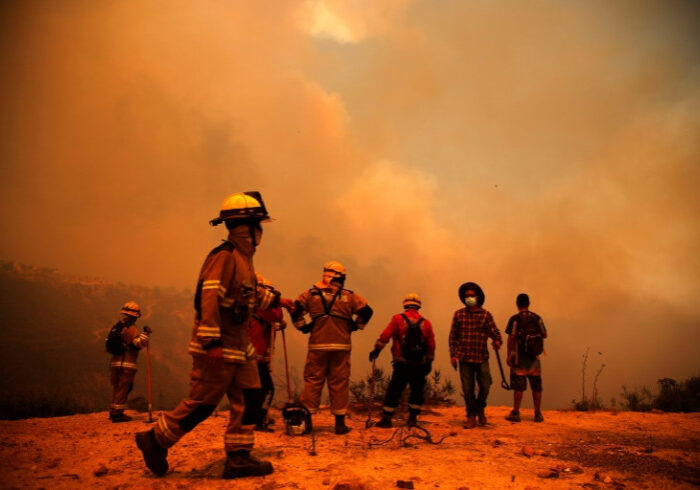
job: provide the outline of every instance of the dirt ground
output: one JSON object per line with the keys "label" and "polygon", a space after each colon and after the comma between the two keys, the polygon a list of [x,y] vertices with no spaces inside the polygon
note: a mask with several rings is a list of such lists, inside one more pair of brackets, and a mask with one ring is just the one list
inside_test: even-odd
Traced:
{"label": "dirt ground", "polygon": [[[106,412],[57,418],[0,421],[0,459],[2,488],[191,488],[291,488],[326,489],[397,488],[399,479],[416,488],[470,489],[491,488],[691,488],[700,485],[700,414],[680,414],[544,411],[545,423],[533,423],[531,411],[523,411],[523,422],[516,424],[505,421],[508,407],[488,407],[489,425],[471,430],[462,429],[464,415],[462,407],[437,408],[421,416],[421,423],[435,441],[447,437],[438,445],[414,437],[402,442],[406,429],[365,429],[365,415],[355,415],[348,421],[353,430],[343,437],[332,434],[332,417],[326,409],[315,416],[315,455],[310,455],[312,441],[309,436],[290,437],[283,433],[279,412],[273,410],[277,430],[274,434],[257,433],[256,454],[271,460],[276,471],[268,477],[228,481],[219,479],[224,463],[223,436],[227,412],[210,417],[169,451],[170,472],[158,479],[148,472],[134,443],[134,433],[147,428],[146,414],[134,414],[134,422],[111,424]],[[397,417],[397,427],[404,423]]]}

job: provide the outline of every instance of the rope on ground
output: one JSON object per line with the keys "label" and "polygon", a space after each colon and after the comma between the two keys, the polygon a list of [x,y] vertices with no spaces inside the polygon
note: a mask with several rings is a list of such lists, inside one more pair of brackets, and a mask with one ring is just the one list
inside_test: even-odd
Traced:
{"label": "rope on ground", "polygon": [[388,445],[392,440],[396,440],[399,446],[409,446],[408,440],[415,439],[421,440],[433,445],[439,445],[452,434],[448,434],[436,441],[432,437],[431,433],[423,427],[417,425],[415,426],[400,426],[396,428],[390,437],[384,441],[374,442],[370,441],[368,444],[369,448]]}

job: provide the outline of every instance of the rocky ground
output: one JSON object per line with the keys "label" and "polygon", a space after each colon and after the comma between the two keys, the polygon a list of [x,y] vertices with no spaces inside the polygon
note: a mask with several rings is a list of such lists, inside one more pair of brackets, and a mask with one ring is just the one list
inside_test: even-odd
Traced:
{"label": "rocky ground", "polygon": [[135,421],[111,425],[105,413],[43,419],[0,421],[0,464],[2,468],[1,488],[190,488],[307,488],[311,489],[414,488],[478,489],[483,488],[689,488],[700,485],[700,414],[659,414],[655,413],[544,411],[545,423],[532,423],[532,411],[523,411],[524,421],[516,425],[504,420],[507,407],[488,407],[489,426],[470,430],[462,429],[463,408],[437,408],[422,416],[422,425],[439,445],[411,436],[423,433],[373,428],[365,430],[365,416],[356,414],[348,423],[354,430],[344,437],[332,434],[332,418],[326,409],[316,416],[315,456],[310,436],[291,437],[282,433],[278,411],[273,412],[278,430],[272,434],[257,434],[257,454],[272,461],[276,471],[268,477],[229,481],[219,479],[223,466],[223,432],[228,414],[222,413],[205,421],[169,452],[170,472],[163,478],[154,478],[145,467],[133,439],[134,433],[147,428],[146,414],[135,414]]}

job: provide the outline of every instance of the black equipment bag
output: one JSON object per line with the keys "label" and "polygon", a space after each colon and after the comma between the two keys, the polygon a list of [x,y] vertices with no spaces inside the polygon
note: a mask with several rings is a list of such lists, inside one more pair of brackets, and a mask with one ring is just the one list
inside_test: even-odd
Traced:
{"label": "black equipment bag", "polygon": [[416,323],[412,323],[406,315],[401,315],[407,323],[407,331],[401,346],[402,355],[406,361],[417,363],[422,362],[427,354],[427,344],[422,334],[421,325],[423,321],[422,316]]}
{"label": "black equipment bag", "polygon": [[106,352],[113,355],[119,355],[123,354],[125,350],[125,346],[122,341],[122,330],[127,326],[121,322],[117,322],[110,330],[106,339],[105,348]]}
{"label": "black equipment bag", "polygon": [[520,353],[521,352],[531,356],[538,356],[542,354],[544,350],[544,341],[540,324],[540,317],[533,313],[532,312],[518,314],[517,332],[516,337],[518,341]]}

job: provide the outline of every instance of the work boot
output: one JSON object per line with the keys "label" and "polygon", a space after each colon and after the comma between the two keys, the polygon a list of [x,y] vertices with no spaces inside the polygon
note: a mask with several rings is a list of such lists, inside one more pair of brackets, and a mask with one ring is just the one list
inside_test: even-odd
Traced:
{"label": "work boot", "polygon": [[521,421],[520,414],[518,410],[512,410],[509,415],[504,418],[507,420],[513,422],[519,422]]}
{"label": "work boot", "polygon": [[542,411],[535,411],[534,417],[534,421],[537,422],[543,422],[544,420],[544,418],[541,412]]}
{"label": "work boot", "polygon": [[485,416],[484,410],[482,408],[477,415],[478,424],[481,426],[483,426],[487,425],[487,419]]}
{"label": "work boot", "polygon": [[472,429],[476,427],[476,416],[471,415],[473,416],[468,416],[466,421],[463,426],[466,429]]}
{"label": "work boot", "polygon": [[167,460],[168,449],[160,446],[155,439],[153,429],[147,431],[139,432],[135,436],[137,447],[142,451],[144,460],[148,468],[157,476],[162,476],[168,471],[169,467]]}
{"label": "work boot", "polygon": [[386,415],[383,415],[379,422],[376,423],[376,427],[383,428],[392,428],[393,426],[392,420],[391,416],[384,414]]}
{"label": "work boot", "polygon": [[236,451],[228,452],[226,461],[222,477],[224,479],[232,479],[253,476],[264,476],[273,473],[273,465],[268,461],[262,461],[251,456],[249,450],[242,449]]}
{"label": "work boot", "polygon": [[347,434],[351,430],[345,423],[345,416],[343,415],[336,415],[335,418],[335,434],[340,435]]}
{"label": "work boot", "polygon": [[409,417],[406,424],[409,427],[415,427],[417,424],[417,414],[415,413],[409,413]]}
{"label": "work boot", "polygon": [[128,422],[132,420],[131,416],[127,415],[123,412],[120,412],[110,415],[110,419],[113,423],[117,423]]}

